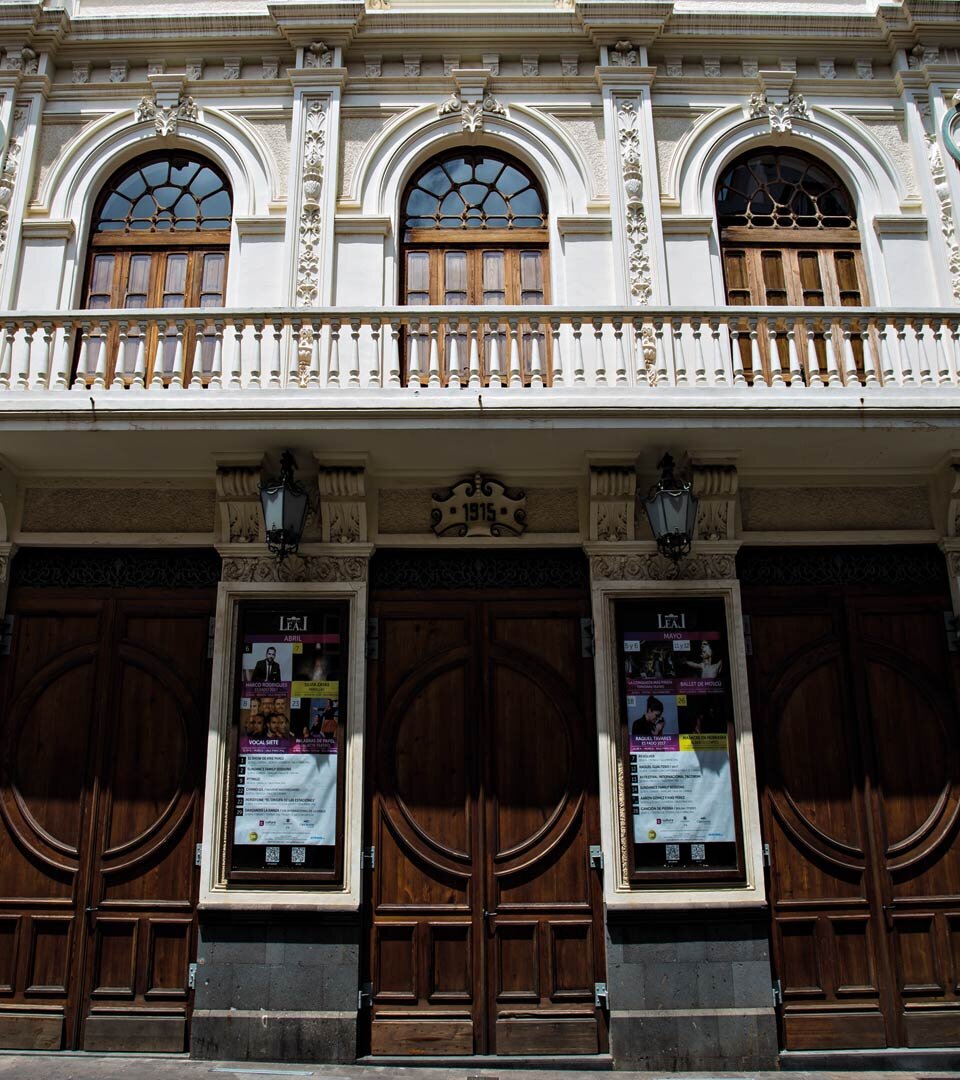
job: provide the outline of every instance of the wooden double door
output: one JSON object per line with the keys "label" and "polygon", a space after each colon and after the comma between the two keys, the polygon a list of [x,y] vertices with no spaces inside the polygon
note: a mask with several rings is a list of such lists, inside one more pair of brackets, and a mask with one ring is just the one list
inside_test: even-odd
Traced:
{"label": "wooden double door", "polygon": [[198,592],[28,589],[13,592],[7,610],[13,616],[10,654],[0,659],[0,1046],[9,1048],[168,1051],[185,1051],[193,994],[188,973],[196,954],[197,846],[200,840],[204,752],[207,732],[208,636],[214,597]]}
{"label": "wooden double door", "polygon": [[799,589],[744,593],[744,606],[751,619],[752,656],[749,662],[761,788],[764,837],[770,848],[770,891],[774,972],[782,990],[781,1037],[786,1050],[960,1046],[960,728],[954,678],[956,655],[949,653],[944,621],[948,596],[895,595],[874,589],[835,588],[808,595]]}
{"label": "wooden double door", "polygon": [[371,662],[369,755],[369,843],[374,849],[374,868],[369,872],[367,973],[373,1005],[368,1013],[370,1051],[379,1055],[594,1054],[607,1050],[606,1020],[595,1003],[596,983],[605,980],[600,874],[591,864],[590,844],[599,844],[592,661],[582,655],[580,619],[588,613],[579,601],[530,602],[496,599],[440,599],[433,601],[382,600],[372,605],[378,628],[378,659]]}

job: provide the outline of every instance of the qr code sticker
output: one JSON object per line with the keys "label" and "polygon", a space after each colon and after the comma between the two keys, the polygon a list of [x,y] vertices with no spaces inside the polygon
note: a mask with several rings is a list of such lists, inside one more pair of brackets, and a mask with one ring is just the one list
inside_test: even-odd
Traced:
{"label": "qr code sticker", "polygon": [[305,861],[306,850],[304,846],[293,846],[291,849],[291,863],[294,865],[303,865]]}
{"label": "qr code sticker", "polygon": [[677,863],[680,859],[680,849],[679,844],[666,844],[666,861],[670,863]]}
{"label": "qr code sticker", "polygon": [[705,845],[701,843],[693,843],[691,846],[691,857],[692,861],[705,861]]}
{"label": "qr code sticker", "polygon": [[265,849],[265,861],[267,865],[278,865],[280,861],[280,850],[279,846],[267,846]]}

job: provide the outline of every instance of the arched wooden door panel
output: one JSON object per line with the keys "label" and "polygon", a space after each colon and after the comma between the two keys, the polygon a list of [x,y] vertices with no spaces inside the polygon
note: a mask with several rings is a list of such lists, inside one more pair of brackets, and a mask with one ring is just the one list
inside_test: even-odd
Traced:
{"label": "arched wooden door panel", "polygon": [[814,597],[787,591],[744,594],[751,621],[753,649],[750,665],[762,794],[764,834],[771,851],[770,884],[774,967],[782,986],[781,1035],[788,1050],[955,1045],[960,1035],[955,959],[960,945],[960,904],[956,901],[960,867],[957,843],[960,754],[955,693],[943,636],[942,603],[935,598],[871,595],[864,589],[837,590]]}
{"label": "arched wooden door panel", "polygon": [[2,671],[3,772],[0,787],[0,941],[0,1046],[43,1048],[184,1050],[191,997],[187,969],[195,953],[196,845],[199,839],[202,771],[206,737],[207,647],[211,599],[201,594],[166,592],[146,599],[117,591],[93,593],[13,590],[10,608],[14,615],[14,645]]}
{"label": "arched wooden door panel", "polygon": [[579,642],[578,606],[552,613],[519,603],[447,600],[434,603],[382,602],[376,605],[380,641],[378,662],[371,665],[370,719],[375,762],[372,768],[370,836],[375,848],[375,866],[370,877],[368,962],[372,993],[370,1045],[373,1054],[504,1054],[595,1053],[606,1047],[603,1020],[594,1006],[594,982],[603,979],[599,882],[589,863],[589,840],[596,832],[594,737]]}

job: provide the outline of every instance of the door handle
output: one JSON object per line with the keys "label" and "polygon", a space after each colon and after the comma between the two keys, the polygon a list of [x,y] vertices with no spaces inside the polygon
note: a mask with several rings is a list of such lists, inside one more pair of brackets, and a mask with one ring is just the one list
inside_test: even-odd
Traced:
{"label": "door handle", "polygon": [[88,906],[84,909],[88,924],[92,924],[92,916],[99,910],[97,906]]}
{"label": "door handle", "polygon": [[490,937],[493,929],[491,920],[496,917],[496,912],[489,911],[484,909],[482,914],[483,914],[486,935]]}

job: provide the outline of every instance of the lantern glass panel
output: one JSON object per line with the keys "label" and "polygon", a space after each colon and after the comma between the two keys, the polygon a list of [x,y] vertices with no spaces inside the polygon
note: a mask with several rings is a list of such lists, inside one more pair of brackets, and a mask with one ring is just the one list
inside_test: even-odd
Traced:
{"label": "lantern glass panel", "polygon": [[307,492],[295,492],[287,489],[283,500],[282,521],[286,535],[298,542],[303,532],[308,502]]}
{"label": "lantern glass panel", "polygon": [[284,487],[279,485],[271,488],[262,488],[260,493],[266,533],[276,532],[284,527],[285,505],[285,499],[286,493]]}

